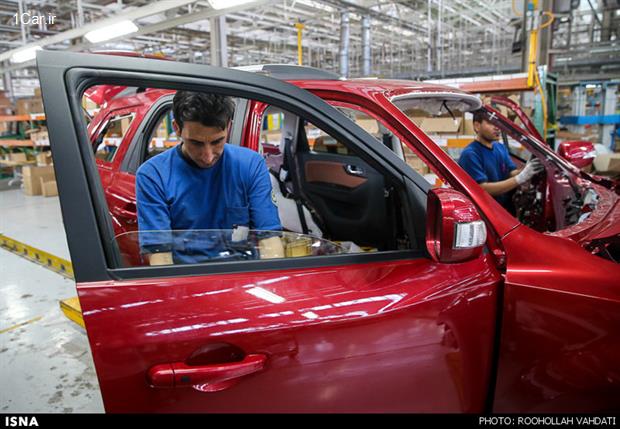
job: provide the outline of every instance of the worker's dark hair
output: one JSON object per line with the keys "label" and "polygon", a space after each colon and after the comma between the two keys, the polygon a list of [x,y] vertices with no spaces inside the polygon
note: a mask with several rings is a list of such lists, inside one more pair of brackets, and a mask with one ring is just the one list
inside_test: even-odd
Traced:
{"label": "worker's dark hair", "polygon": [[177,91],[173,99],[173,116],[182,131],[184,121],[199,122],[204,126],[217,127],[223,130],[227,127],[234,114],[235,104],[231,97],[212,93],[208,93],[184,91]]}
{"label": "worker's dark hair", "polygon": [[482,122],[483,120],[487,120],[487,118],[486,111],[483,109],[479,109],[473,112],[473,122],[483,123]]}

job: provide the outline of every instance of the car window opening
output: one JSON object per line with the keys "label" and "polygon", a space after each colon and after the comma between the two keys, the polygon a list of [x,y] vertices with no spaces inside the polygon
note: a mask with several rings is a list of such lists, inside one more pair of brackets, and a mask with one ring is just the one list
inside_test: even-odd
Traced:
{"label": "car window opening", "polygon": [[[122,180],[101,174],[101,179],[107,183],[106,198],[114,232],[112,247],[120,254],[121,267],[152,265],[153,254],[170,254],[161,263],[185,264],[239,261],[258,259],[270,249],[261,244],[266,239],[277,238],[282,244],[282,250],[275,253],[275,258],[292,258],[349,254],[369,254],[389,251],[416,250],[420,238],[412,237],[406,222],[408,210],[404,203],[404,186],[363,161],[348,144],[339,141],[304,119],[273,106],[264,113],[259,132],[258,151],[262,156],[269,173],[271,199],[276,206],[282,230],[253,229],[246,217],[247,203],[240,203],[235,215],[229,207],[222,218],[235,221],[222,229],[144,228],[139,221],[140,204],[135,179],[140,167],[174,150],[189,162],[180,144],[183,140],[174,124],[172,101],[173,91],[163,90],[134,91],[123,89],[100,107],[99,115],[109,117],[102,128],[96,117],[89,127],[96,158],[106,162],[114,160],[117,153],[123,153],[126,158],[137,156],[135,167],[129,168]],[[378,121],[365,116],[366,121],[375,121],[373,137],[393,151],[402,159],[407,159],[400,139]],[[112,110],[129,103],[136,103],[136,99],[143,104],[128,114],[114,115]],[[144,128],[139,128],[132,138],[128,137],[128,129],[137,114]],[[228,133],[227,144],[235,146],[248,146],[250,141],[231,141]],[[339,109],[354,121],[358,111]],[[247,121],[242,112],[235,112],[236,120]],[[169,101],[162,106],[155,103],[167,97]]]}

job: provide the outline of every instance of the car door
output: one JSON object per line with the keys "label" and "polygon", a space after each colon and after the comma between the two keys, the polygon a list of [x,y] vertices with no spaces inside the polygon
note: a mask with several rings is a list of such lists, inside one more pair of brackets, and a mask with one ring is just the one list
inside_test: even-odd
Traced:
{"label": "car door", "polygon": [[387,219],[387,208],[385,204],[372,205],[389,191],[382,175],[358,156],[349,152],[344,145],[327,135],[322,135],[315,139],[315,144],[310,148],[303,128],[298,130],[294,159],[300,183],[299,187],[321,217],[323,223],[331,226],[330,234],[336,239],[344,239],[341,237],[355,237],[354,241],[362,245],[383,247],[383,243],[389,235],[391,225]]}
{"label": "car door", "polygon": [[410,250],[280,259],[151,267],[123,267],[106,207],[105,198],[80,111],[80,94],[92,84],[111,84],[152,86],[221,92],[277,105],[305,118],[356,149],[393,178],[399,178],[408,191],[419,222],[424,222],[424,203],[428,185],[400,159],[332,107],[300,88],[263,76],[207,66],[131,58],[42,51],[37,58],[64,221],[82,310],[106,412],[482,412],[491,398],[498,290],[501,279],[488,253],[464,264],[436,264],[424,250],[424,236],[418,237]]}

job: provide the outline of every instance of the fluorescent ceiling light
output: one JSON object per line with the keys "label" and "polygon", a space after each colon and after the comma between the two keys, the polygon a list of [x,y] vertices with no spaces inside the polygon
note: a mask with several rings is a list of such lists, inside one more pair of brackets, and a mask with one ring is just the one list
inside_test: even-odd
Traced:
{"label": "fluorescent ceiling light", "polygon": [[211,7],[216,10],[233,7],[241,5],[251,2],[255,0],[207,0]]}
{"label": "fluorescent ceiling light", "polygon": [[13,54],[9,60],[13,63],[22,63],[36,58],[36,51],[43,49],[39,46],[33,46],[35,47],[26,48],[18,51]]}
{"label": "fluorescent ceiling light", "polygon": [[90,43],[96,43],[122,36],[138,31],[138,27],[130,20],[125,20],[88,32],[84,36]]}

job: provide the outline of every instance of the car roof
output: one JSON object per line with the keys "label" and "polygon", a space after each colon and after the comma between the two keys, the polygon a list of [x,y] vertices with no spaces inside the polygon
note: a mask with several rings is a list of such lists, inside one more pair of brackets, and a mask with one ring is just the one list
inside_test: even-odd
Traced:
{"label": "car roof", "polygon": [[291,80],[289,82],[305,89],[312,89],[339,90],[361,94],[375,94],[380,93],[384,95],[388,98],[398,97],[408,94],[414,94],[430,96],[449,93],[457,95],[474,96],[471,94],[450,86],[409,80],[385,79],[363,78],[356,79],[336,80]]}
{"label": "car roof", "polygon": [[[381,94],[393,102],[397,101],[426,100],[433,98],[441,100],[464,100],[470,111],[481,107],[481,103],[478,97],[451,86],[410,80],[393,79],[361,78],[348,79],[340,78],[336,74],[309,67],[274,64],[235,68],[240,70],[259,73],[285,81],[306,90],[324,90],[344,92],[357,95],[366,98]],[[144,92],[110,100],[109,107],[116,105],[127,105],[137,102],[152,102],[157,98],[175,92],[171,90],[155,89],[148,89]],[[411,105],[417,107],[415,103]]]}
{"label": "car roof", "polygon": [[286,64],[261,64],[248,66],[234,67],[234,69],[262,74],[281,80],[287,81],[305,89],[328,89],[335,90],[339,89],[376,93],[382,93],[389,98],[401,96],[408,94],[418,94],[431,95],[440,93],[463,94],[470,94],[453,87],[443,85],[410,80],[367,78],[361,78],[349,79],[340,77],[335,73],[311,67]]}

